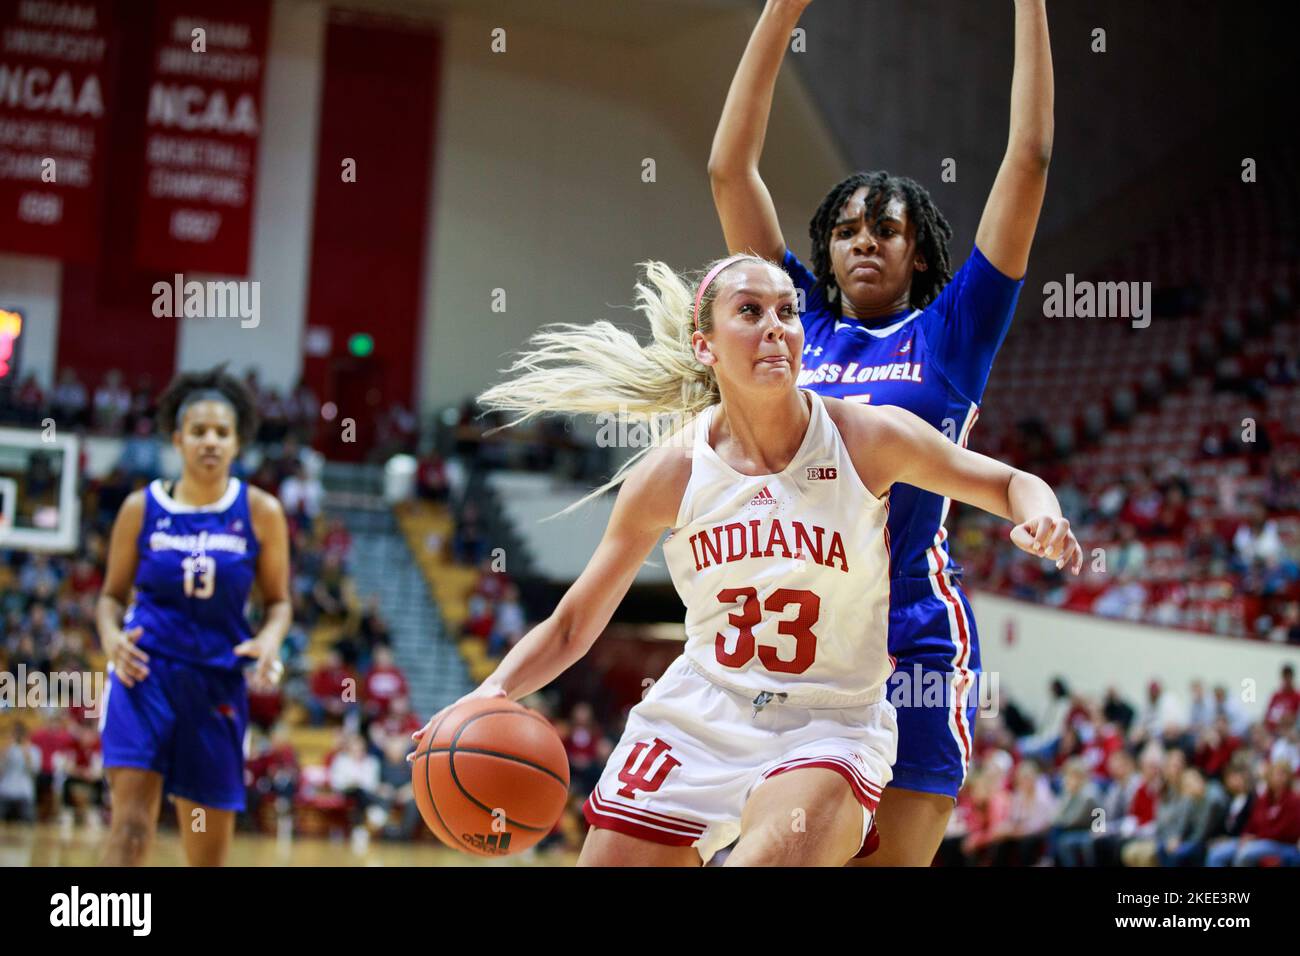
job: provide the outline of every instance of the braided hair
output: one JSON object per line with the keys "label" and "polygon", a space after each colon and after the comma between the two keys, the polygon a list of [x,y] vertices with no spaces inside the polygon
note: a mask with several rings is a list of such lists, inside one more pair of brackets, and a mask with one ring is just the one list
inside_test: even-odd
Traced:
{"label": "braided hair", "polygon": [[923,187],[913,179],[880,171],[856,173],[832,187],[812,217],[808,228],[812,243],[812,264],[817,288],[835,312],[843,312],[830,257],[830,238],[841,209],[859,188],[866,187],[865,209],[869,219],[879,219],[889,199],[898,198],[904,203],[909,219],[916,225],[916,245],[927,265],[927,270],[913,274],[909,292],[909,305],[916,310],[929,305],[951,278],[952,272],[948,249],[953,229]]}
{"label": "braided hair", "polygon": [[160,430],[180,429],[184,412],[196,402],[206,400],[223,400],[231,406],[235,414],[238,438],[241,447],[247,447],[256,435],[259,423],[255,401],[247,386],[226,371],[226,364],[222,363],[208,370],[187,372],[177,375],[158,398],[158,418]]}

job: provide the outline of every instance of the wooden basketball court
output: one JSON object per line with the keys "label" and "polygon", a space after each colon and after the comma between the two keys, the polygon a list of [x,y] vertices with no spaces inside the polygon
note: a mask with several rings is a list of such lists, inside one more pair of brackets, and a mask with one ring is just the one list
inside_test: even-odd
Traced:
{"label": "wooden basketball court", "polygon": [[[237,832],[233,840],[227,865],[268,867],[315,866],[342,867],[386,866],[417,867],[462,866],[572,866],[577,856],[570,852],[539,853],[535,851],[499,860],[474,857],[427,844],[408,844],[372,841],[363,848],[355,848],[347,839],[303,838],[281,839]],[[56,824],[38,825],[0,823],[0,867],[49,866],[97,866],[101,857],[108,828],[62,827]],[[157,835],[148,865],[159,866],[185,866],[179,835],[165,829]]]}

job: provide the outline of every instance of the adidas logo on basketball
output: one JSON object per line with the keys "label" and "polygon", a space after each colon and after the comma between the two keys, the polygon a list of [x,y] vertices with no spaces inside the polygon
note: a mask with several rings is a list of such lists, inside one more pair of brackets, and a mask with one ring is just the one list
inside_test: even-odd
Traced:
{"label": "adidas logo on basketball", "polygon": [[765,484],[760,491],[749,500],[749,505],[774,505],[778,502]]}
{"label": "adidas logo on basketball", "polygon": [[466,833],[462,835],[462,840],[478,852],[508,854],[512,835],[508,832],[488,835]]}

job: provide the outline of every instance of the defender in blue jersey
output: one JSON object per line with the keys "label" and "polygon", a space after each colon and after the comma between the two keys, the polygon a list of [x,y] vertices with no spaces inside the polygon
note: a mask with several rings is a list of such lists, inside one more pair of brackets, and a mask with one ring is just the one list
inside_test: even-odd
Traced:
{"label": "defender in blue jersey", "polygon": [[[806,267],[787,248],[770,194],[757,171],[775,83],[791,32],[811,0],[768,0],[735,75],[714,140],[708,168],[729,251],[751,251],[783,265],[804,295],[804,366],[798,384],[848,401],[903,406],[963,446],[970,434],[994,358],[1008,330],[1023,278],[1044,195],[1052,135],[1052,70],[1044,0],[1016,0],[1010,137],[968,259],[954,274],[949,262],[950,227],[924,188],[911,179],[880,172],[855,174],[832,187],[811,220],[812,259]],[[959,585],[960,569],[950,560],[946,540],[947,499],[906,486],[895,486],[890,501],[891,585],[890,650],[897,662],[890,689],[900,725],[897,762],[878,809],[879,850],[866,865],[929,865],[937,850],[971,760],[980,657],[973,613]],[[951,690],[937,707],[916,688],[934,685],[933,676]],[[846,73],[861,72],[868,92],[873,64],[844,63]]]}
{"label": "defender in blue jersey", "polygon": [[[279,649],[292,620],[288,586],[288,530],[283,512],[276,498],[230,475],[240,445],[256,432],[254,401],[242,383],[218,369],[178,376],[159,400],[159,421],[174,423],[173,442],[183,458],[179,481],[156,480],[124,501],[113,527],[104,586],[97,609],[99,631],[111,672],[101,719],[103,757],[112,795],[112,824],[104,861],[111,866],[141,864],[152,840],[163,792],[174,798],[186,858],[191,865],[220,865],[225,859],[237,811],[244,809],[243,744],[248,715],[244,661],[257,659],[249,680],[260,686],[273,686],[280,678]],[[266,606],[263,627],[254,637],[244,613],[255,582]]]}

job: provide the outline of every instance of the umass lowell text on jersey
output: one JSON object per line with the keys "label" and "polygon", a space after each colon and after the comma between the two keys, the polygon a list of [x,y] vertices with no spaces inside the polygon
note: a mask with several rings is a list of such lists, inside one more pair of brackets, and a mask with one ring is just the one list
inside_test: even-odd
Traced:
{"label": "umass lowell text on jersey", "polygon": [[[965,446],[997,351],[1006,335],[1023,280],[1011,280],[993,267],[976,247],[969,257],[930,306],[885,317],[868,326],[854,319],[840,318],[815,288],[813,275],[788,249],[782,265],[806,298],[802,321],[806,337],[798,385],[844,400],[904,407]],[[948,499],[900,483],[892,488],[889,524],[893,577],[925,577],[946,569],[959,575],[960,568],[950,565],[943,523],[947,515]]]}

